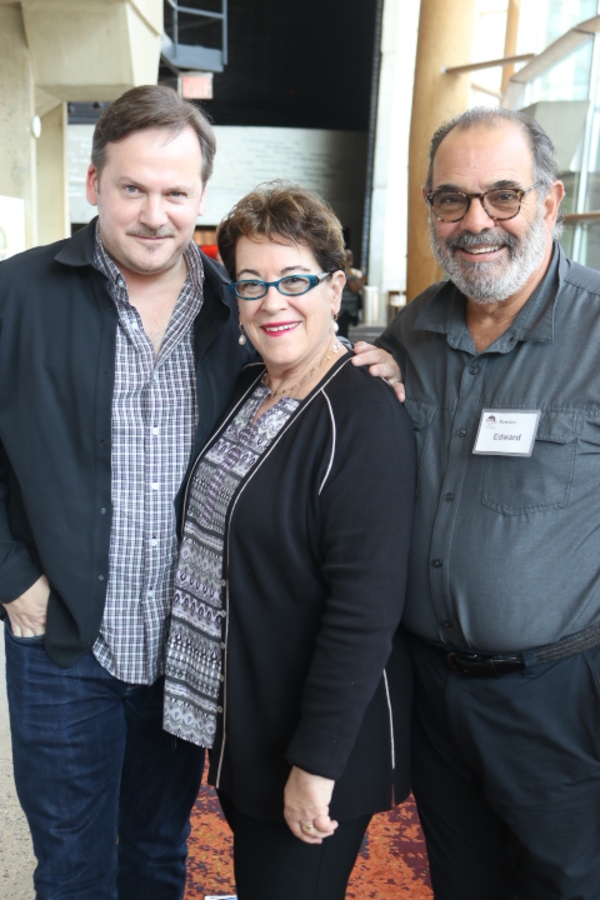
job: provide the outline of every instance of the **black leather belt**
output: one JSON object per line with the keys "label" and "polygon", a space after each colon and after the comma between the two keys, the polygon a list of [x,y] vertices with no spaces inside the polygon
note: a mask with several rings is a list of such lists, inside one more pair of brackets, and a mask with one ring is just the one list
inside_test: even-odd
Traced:
{"label": "black leather belt", "polygon": [[487,654],[453,651],[447,652],[443,650],[442,654],[451,670],[456,674],[464,678],[487,677],[499,677],[508,673],[522,670],[527,666],[521,654]]}
{"label": "black leather belt", "polygon": [[499,677],[509,673],[523,670],[528,666],[556,661],[583,651],[600,644],[600,623],[591,626],[578,633],[553,644],[544,645],[527,651],[510,653],[484,653],[468,650],[455,649],[451,647],[424,642],[430,648],[443,658],[452,672],[464,678]]}

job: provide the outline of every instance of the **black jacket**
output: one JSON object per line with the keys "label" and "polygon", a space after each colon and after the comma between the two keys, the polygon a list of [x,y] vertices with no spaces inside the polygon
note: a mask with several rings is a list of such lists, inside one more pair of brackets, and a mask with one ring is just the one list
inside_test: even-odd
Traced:
{"label": "black jacket", "polygon": [[[399,635],[386,679],[382,675],[402,613],[415,481],[414,433],[407,414],[387,385],[351,365],[347,356],[340,360],[296,411],[235,494],[226,523],[224,604],[226,609],[223,713],[211,759],[210,777],[245,814],[282,822],[283,790],[291,764],[336,780],[331,815],[345,820],[389,807],[392,797],[392,762],[394,737],[396,800],[402,800],[408,791],[408,721],[411,692],[410,666]],[[260,363],[245,369],[234,397],[234,406],[265,369]]]}
{"label": "black jacket", "polygon": [[[95,220],[70,239],[22,253],[0,264],[0,603],[11,602],[45,573],[51,586],[46,635],[46,648],[55,662],[68,667],[93,645],[100,627],[106,595],[111,517],[111,417],[118,315],[104,275],[93,266]],[[249,345],[243,348],[238,343],[237,315],[221,268],[203,256],[206,277],[203,306],[195,324],[196,367],[199,414],[196,448],[208,438],[230,395],[241,366],[255,355]]]}

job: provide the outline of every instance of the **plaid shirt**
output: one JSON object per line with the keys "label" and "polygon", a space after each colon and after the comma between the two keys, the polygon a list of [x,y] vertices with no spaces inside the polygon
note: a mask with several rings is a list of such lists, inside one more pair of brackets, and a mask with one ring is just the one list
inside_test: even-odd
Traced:
{"label": "plaid shirt", "polygon": [[110,674],[129,684],[152,684],[164,671],[165,628],[172,604],[174,573],[178,547],[174,502],[188,466],[198,416],[196,387],[193,324],[202,306],[203,270],[201,258],[195,244],[190,244],[184,255],[189,270],[156,359],[153,345],[144,330],[139,313],[129,301],[125,280],[103,246],[97,229],[95,263],[109,278],[110,290],[119,314],[116,342],[115,381],[112,409],[111,488],[113,510],[106,603],[100,633],[92,650],[98,661]]}

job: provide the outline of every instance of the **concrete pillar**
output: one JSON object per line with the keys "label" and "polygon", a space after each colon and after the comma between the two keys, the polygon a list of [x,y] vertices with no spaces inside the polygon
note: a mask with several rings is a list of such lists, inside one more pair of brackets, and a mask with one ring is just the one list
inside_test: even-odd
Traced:
{"label": "concrete pillar", "polygon": [[43,117],[41,134],[37,144],[37,195],[38,217],[38,239],[40,244],[46,244],[68,237],[71,233],[69,213],[67,148],[67,104],[61,103]]}
{"label": "concrete pillar", "polygon": [[23,16],[36,84],[51,95],[65,101],[113,100],[134,85],[156,83],[158,71],[163,18],[163,0],[21,0]]}
{"label": "concrete pillar", "polygon": [[430,250],[428,236],[428,211],[421,195],[421,188],[425,180],[428,162],[428,146],[434,132],[442,122],[465,110],[469,99],[470,78],[469,74],[455,75],[442,74],[442,68],[463,65],[471,62],[476,0],[421,0],[409,151],[407,300],[411,300],[431,283],[440,279],[441,273]]}
{"label": "concrete pillar", "polygon": [[3,88],[0,92],[0,194],[23,199],[25,203],[26,246],[30,247],[37,243],[36,211],[36,148],[31,126],[35,113],[34,86],[29,53],[25,38],[20,3],[1,3],[0,8],[0,84]]}
{"label": "concrete pillar", "polygon": [[[521,0],[509,0],[508,4],[504,56],[509,57],[517,54],[517,46],[519,22]],[[504,94],[508,86],[510,79],[514,73],[515,69],[514,65],[504,66],[502,73],[501,93]]]}
{"label": "concrete pillar", "polygon": [[377,286],[384,303],[390,291],[405,293],[406,282],[408,141],[420,0],[385,0],[382,25],[381,58],[371,210],[371,225],[367,272],[369,285]]}

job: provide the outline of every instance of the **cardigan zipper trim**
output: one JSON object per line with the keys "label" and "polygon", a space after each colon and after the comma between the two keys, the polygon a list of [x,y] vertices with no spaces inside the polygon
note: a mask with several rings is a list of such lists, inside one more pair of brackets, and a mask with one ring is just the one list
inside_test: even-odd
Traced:
{"label": "cardigan zipper trim", "polygon": [[323,479],[319,487],[318,494],[321,494],[326,483],[332,468],[336,449],[337,431],[333,410],[329,398],[325,392],[321,392],[328,408],[330,417],[332,432],[332,448],[329,463]]}
{"label": "cardigan zipper trim", "polygon": [[389,720],[390,734],[390,745],[392,770],[394,771],[396,767],[395,758],[394,724],[393,721],[393,712],[387,674],[387,671],[384,667],[383,674],[383,679]]}

